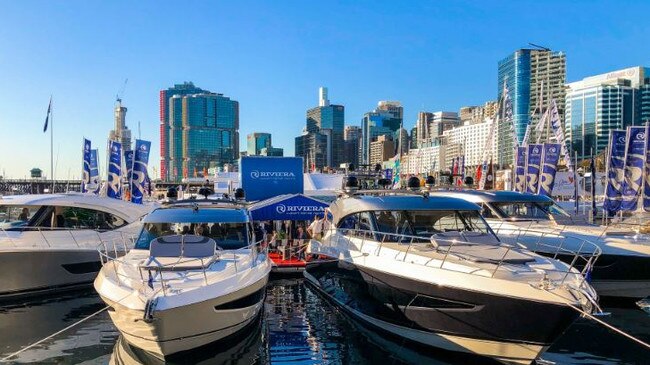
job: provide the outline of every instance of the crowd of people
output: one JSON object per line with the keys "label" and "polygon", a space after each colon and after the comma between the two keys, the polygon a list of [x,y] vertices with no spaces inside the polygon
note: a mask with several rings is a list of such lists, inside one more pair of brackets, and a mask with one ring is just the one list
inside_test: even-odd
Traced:
{"label": "crowd of people", "polygon": [[294,256],[301,260],[305,260],[305,251],[310,239],[321,240],[331,225],[326,213],[323,215],[315,215],[313,221],[263,221],[257,223],[255,229],[256,240],[263,240],[269,244],[270,250],[282,253],[283,259],[288,259]]}

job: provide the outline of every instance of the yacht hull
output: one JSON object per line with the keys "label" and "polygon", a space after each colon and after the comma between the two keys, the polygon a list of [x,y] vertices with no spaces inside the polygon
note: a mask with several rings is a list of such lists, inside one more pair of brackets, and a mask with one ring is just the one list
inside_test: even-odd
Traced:
{"label": "yacht hull", "polygon": [[268,280],[268,274],[249,286],[223,296],[182,306],[153,312],[153,318],[149,321],[144,321],[144,311],[127,308],[102,296],[102,298],[110,307],[109,314],[113,322],[128,343],[162,358],[172,354],[196,348],[228,337],[237,333],[251,323],[261,311],[265,295],[265,287]]}
{"label": "yacht hull", "polygon": [[324,263],[315,262],[308,264],[305,276],[325,296],[352,316],[363,323],[404,339],[423,345],[453,351],[487,356],[505,363],[530,363],[553,342],[579,315],[567,306],[482,293],[446,286],[433,285],[419,280],[391,275],[371,268],[357,266],[343,261]]}
{"label": "yacht hull", "polygon": [[68,249],[32,250],[26,249],[4,250],[0,251],[0,266],[3,272],[0,284],[0,300],[13,300],[36,295],[44,295],[82,288],[90,285],[101,268],[101,264],[96,249]]}

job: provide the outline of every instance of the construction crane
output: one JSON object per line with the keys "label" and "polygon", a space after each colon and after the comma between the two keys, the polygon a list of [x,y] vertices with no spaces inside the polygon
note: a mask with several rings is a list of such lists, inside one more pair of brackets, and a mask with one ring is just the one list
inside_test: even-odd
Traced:
{"label": "construction crane", "polygon": [[116,102],[121,103],[125,90],[126,86],[127,86],[128,78],[126,78],[122,86],[116,95]]}

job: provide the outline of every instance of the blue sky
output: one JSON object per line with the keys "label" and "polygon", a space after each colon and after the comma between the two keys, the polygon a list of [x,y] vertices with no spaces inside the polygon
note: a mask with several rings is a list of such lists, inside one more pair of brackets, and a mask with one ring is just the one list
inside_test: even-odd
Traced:
{"label": "blue sky", "polygon": [[294,139],[304,127],[306,109],[317,105],[318,86],[328,86],[331,102],[346,106],[346,124],[358,125],[364,112],[374,109],[378,100],[400,100],[405,107],[405,127],[414,126],[418,111],[458,110],[460,106],[478,104],[497,97],[497,62],[515,50],[534,42],[567,53],[567,81],[636,65],[649,66],[648,39],[650,27],[645,18],[650,9],[650,2],[592,1],[550,2],[528,1],[348,1],[242,1],[107,1],[4,1],[0,18],[0,172],[10,177],[25,177],[31,167],[40,167],[49,175],[49,134],[41,133],[49,96],[54,94],[54,151],[57,179],[80,176],[82,138],[87,136],[100,151],[100,165],[104,166],[107,132],[112,129],[115,95],[127,77],[128,83],[123,98],[128,109],[127,124],[137,137],[139,120],[143,139],[152,140],[151,166],[159,166],[159,90],[184,81],[193,81],[197,86],[232,97],[240,102],[240,147],[244,150],[246,134],[255,131],[272,132],[274,145],[285,148],[285,154],[293,155]]}

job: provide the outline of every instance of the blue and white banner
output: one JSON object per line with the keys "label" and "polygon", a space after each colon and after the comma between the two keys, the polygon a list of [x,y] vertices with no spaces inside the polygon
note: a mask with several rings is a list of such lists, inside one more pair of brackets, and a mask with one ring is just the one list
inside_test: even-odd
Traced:
{"label": "blue and white banner", "polygon": [[610,132],[608,157],[606,162],[607,166],[607,184],[605,192],[604,208],[610,217],[616,214],[621,208],[621,192],[624,179],[625,156],[626,142],[626,131],[620,131],[616,130]]}
{"label": "blue and white banner", "polygon": [[[266,157],[248,156],[240,158],[240,179],[242,188],[245,189],[246,201],[255,201],[262,200],[285,194],[302,194],[304,190],[303,163],[301,157]],[[396,170],[395,176],[399,176],[399,170]]]}
{"label": "blue and white banner", "polygon": [[90,164],[90,182],[87,190],[92,190],[93,194],[98,194],[100,189],[100,183],[98,163],[98,153],[97,149],[91,149]]}
{"label": "blue and white banner", "polygon": [[561,146],[559,143],[544,143],[542,156],[540,181],[539,190],[539,195],[545,195],[550,197],[552,193],[559,160],[560,156]]}
{"label": "blue and white banner", "polygon": [[558,110],[557,105],[553,98],[551,106],[550,124],[556,140],[561,146],[561,150],[560,152],[562,156],[568,171],[573,171],[573,165],[569,151],[567,147],[567,143],[564,132],[564,128],[562,120],[560,118]]}
{"label": "blue and white banner", "polygon": [[131,150],[129,151],[125,151],[123,152],[125,163],[125,171],[126,179],[128,182],[128,186],[132,185],[131,184],[132,178],[132,174],[134,159],[134,152],[135,151]]}
{"label": "blue and white banner", "polygon": [[83,142],[82,157],[82,176],[81,189],[82,193],[87,193],[90,182],[91,170],[91,141],[84,138]]}
{"label": "blue and white banner", "polygon": [[149,141],[140,140],[136,139],[134,155],[134,159],[132,175],[131,190],[131,201],[134,203],[141,204],[143,200],[145,189],[145,182],[147,175],[148,162],[149,158],[151,142]]}
{"label": "blue and white banner", "polygon": [[539,182],[539,177],[541,164],[542,146],[541,144],[530,144],[528,147],[526,162],[526,192],[534,194],[537,194],[538,190]]}
{"label": "blue and white banner", "polygon": [[637,209],[639,196],[643,180],[643,174],[645,165],[646,127],[627,127],[627,142],[625,162],[624,182],[622,190],[622,195],[621,210],[626,211],[632,211]]}
{"label": "blue and white banner", "polygon": [[525,181],[526,153],[527,147],[517,147],[516,162],[515,171],[514,186],[514,190],[518,192],[525,192]]}
{"label": "blue and white banner", "polygon": [[120,142],[114,141],[109,141],[109,153],[108,174],[107,185],[108,183],[107,196],[116,199],[122,199],[121,190],[121,174],[122,152],[122,147]]}
{"label": "blue and white banner", "polygon": [[644,177],[643,200],[643,208],[645,212],[650,212],[650,124],[646,128],[646,141],[645,162]]}

